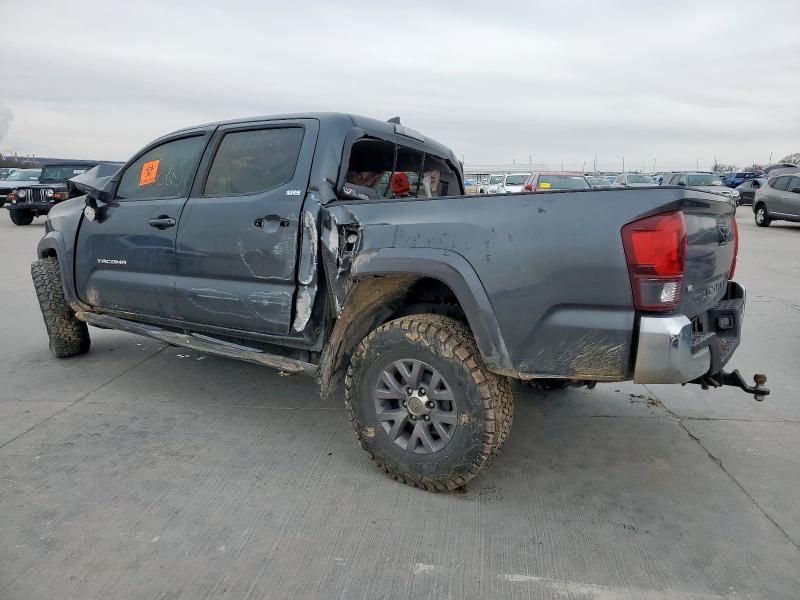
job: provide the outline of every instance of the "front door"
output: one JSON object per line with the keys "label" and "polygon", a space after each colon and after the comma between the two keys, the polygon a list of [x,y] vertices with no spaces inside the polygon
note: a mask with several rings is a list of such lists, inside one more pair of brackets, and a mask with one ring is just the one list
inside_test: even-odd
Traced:
{"label": "front door", "polygon": [[178,222],[201,156],[210,135],[209,131],[156,144],[127,165],[119,176],[113,201],[100,206],[94,220],[82,219],[77,240],[75,273],[78,295],[86,303],[97,308],[161,317],[172,317],[174,310],[175,242]]}
{"label": "front door", "polygon": [[227,125],[219,128],[212,139],[191,194],[181,217],[177,240],[176,310],[181,317],[191,323],[249,332],[285,335],[289,333],[296,285],[296,262],[301,208],[308,183],[318,129],[317,120],[303,119]]}

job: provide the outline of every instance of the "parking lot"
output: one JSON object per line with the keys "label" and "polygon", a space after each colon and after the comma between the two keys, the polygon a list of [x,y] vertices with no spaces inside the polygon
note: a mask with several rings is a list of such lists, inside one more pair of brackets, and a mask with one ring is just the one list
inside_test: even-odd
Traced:
{"label": "parking lot", "polygon": [[124,333],[93,329],[90,354],[60,361],[51,356],[28,270],[44,221],[18,228],[0,213],[0,288],[4,302],[0,322],[0,599],[390,598],[797,598],[800,594],[800,368],[800,225],[779,223],[757,230],[749,207],[739,208],[741,240],[737,277],[749,290],[743,341],[731,364],[747,376],[766,371],[772,393],[763,404],[733,388],[705,392],[696,387],[602,384],[595,388],[543,393],[516,387],[516,414],[512,436],[494,465],[457,494],[432,494],[401,485],[380,474],[355,441],[340,395],[321,403],[310,378],[283,377],[265,368],[170,347]]}

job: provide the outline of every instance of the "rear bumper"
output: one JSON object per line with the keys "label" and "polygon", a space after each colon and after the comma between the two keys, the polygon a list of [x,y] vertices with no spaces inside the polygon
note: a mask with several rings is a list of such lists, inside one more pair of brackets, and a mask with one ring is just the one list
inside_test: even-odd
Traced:
{"label": "rear bumper", "polygon": [[745,289],[737,283],[729,282],[725,298],[694,323],[684,315],[656,316],[641,316],[633,382],[640,383],[687,383],[708,374],[718,373],[728,361],[739,344],[746,297]]}

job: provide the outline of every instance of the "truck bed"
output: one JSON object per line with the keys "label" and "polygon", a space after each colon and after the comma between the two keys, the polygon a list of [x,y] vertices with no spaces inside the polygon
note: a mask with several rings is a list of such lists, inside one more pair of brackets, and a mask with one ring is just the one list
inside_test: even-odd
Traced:
{"label": "truck bed", "polygon": [[723,298],[734,254],[733,225],[734,206],[724,196],[678,187],[647,188],[447,197],[424,200],[337,202],[327,206],[337,223],[358,229],[358,253],[396,249],[427,249],[444,251],[464,258],[486,292],[513,370],[522,378],[555,377],[600,380],[619,380],[632,378],[638,319],[643,314],[635,310],[621,233],[623,225],[654,214],[676,211],[684,212],[688,242],[685,276],[679,305],[672,312],[696,320]]}

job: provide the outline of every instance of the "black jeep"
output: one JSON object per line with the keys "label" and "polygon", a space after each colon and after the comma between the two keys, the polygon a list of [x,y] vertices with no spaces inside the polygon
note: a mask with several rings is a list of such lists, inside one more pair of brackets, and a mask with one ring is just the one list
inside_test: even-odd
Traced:
{"label": "black jeep", "polygon": [[97,166],[98,162],[76,162],[52,164],[43,166],[38,183],[18,187],[8,195],[8,207],[12,222],[17,225],[30,225],[35,216],[47,215],[52,206],[71,197],[66,181]]}

